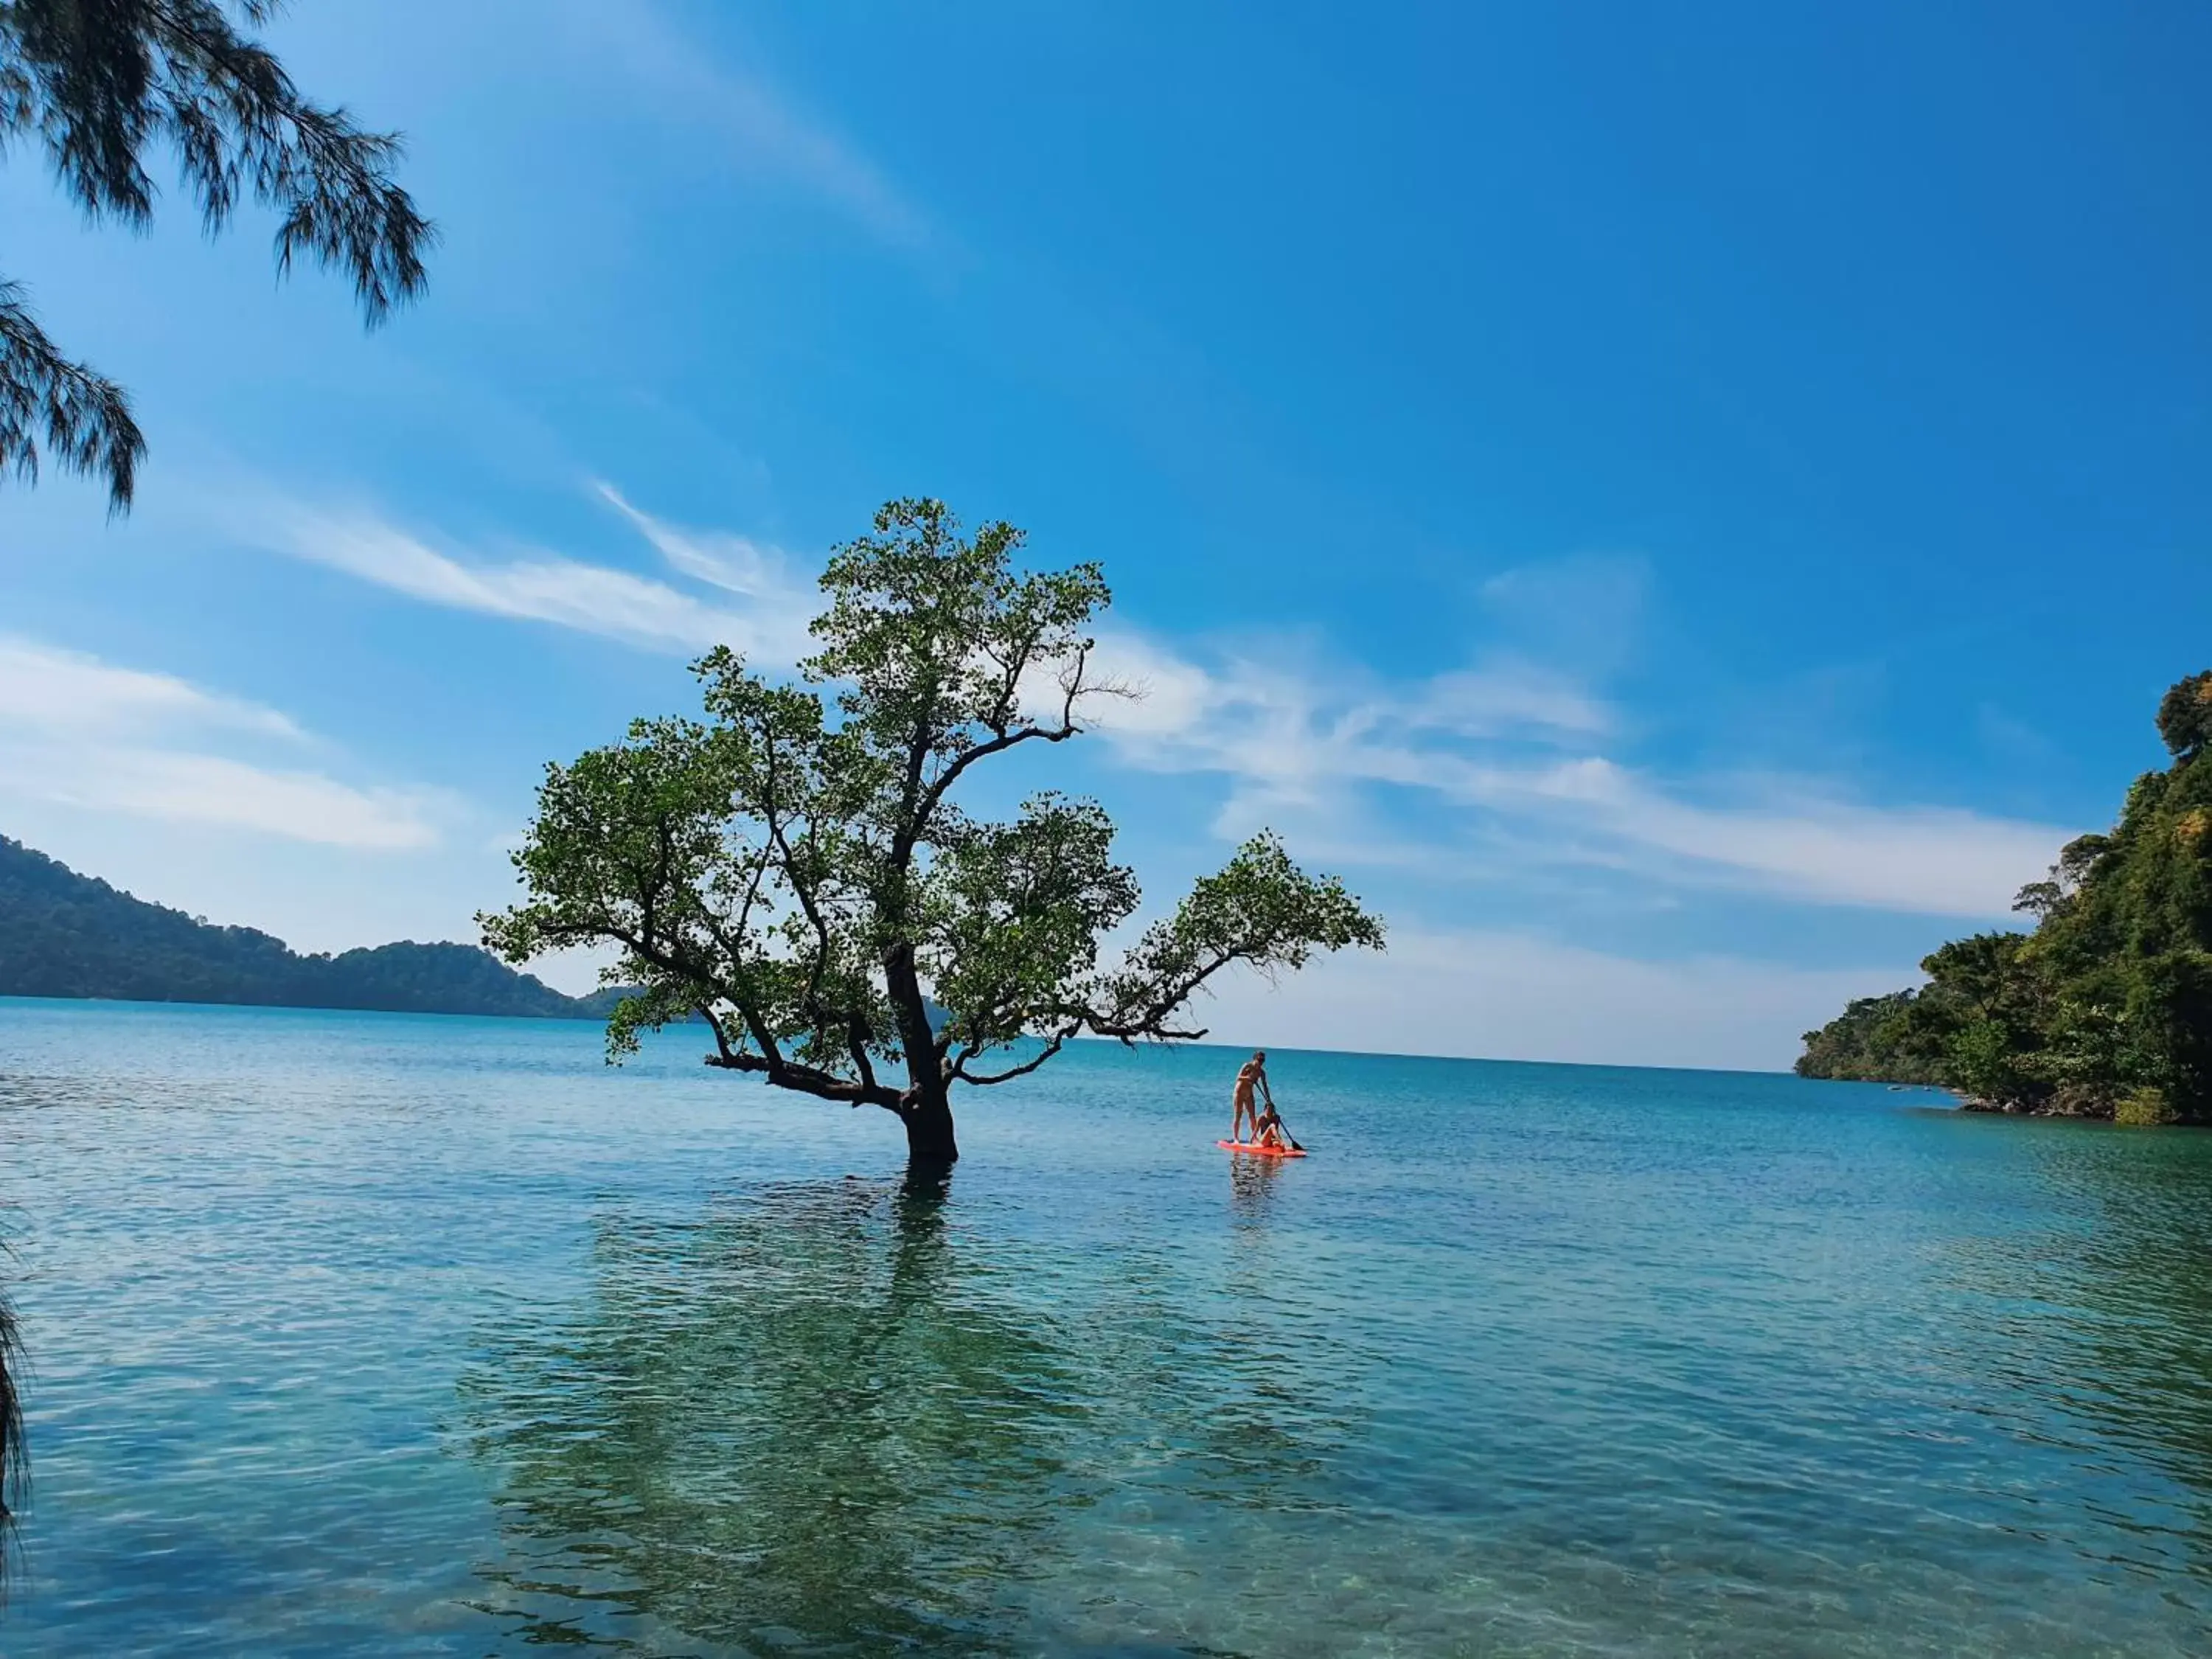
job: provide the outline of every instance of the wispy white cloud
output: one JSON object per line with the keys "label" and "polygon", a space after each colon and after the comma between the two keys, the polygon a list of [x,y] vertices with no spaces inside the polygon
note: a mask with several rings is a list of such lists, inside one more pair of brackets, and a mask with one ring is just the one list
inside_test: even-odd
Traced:
{"label": "wispy white cloud", "polygon": [[465,561],[435,549],[415,534],[368,514],[339,515],[294,508],[262,522],[260,531],[277,550],[322,564],[428,603],[513,618],[538,621],[659,648],[702,649],[744,630],[744,622],[672,586],[623,571],[548,555],[505,562]]}
{"label": "wispy white cloud", "polygon": [[357,787],[294,763],[270,765],[209,745],[274,741],[293,752],[309,740],[296,723],[276,710],[205,690],[178,677],[113,665],[90,655],[13,636],[0,640],[0,801],[10,799],[163,822],[217,825],[332,846],[380,850],[422,848],[436,842],[438,799],[428,791]]}
{"label": "wispy white cloud", "polygon": [[886,244],[917,252],[943,240],[927,216],[895,186],[878,165],[823,121],[805,112],[755,67],[718,59],[702,43],[679,32],[657,5],[635,3],[618,9],[571,7],[570,15],[603,63],[618,68],[652,94],[652,108],[664,119],[708,131],[717,138],[729,165],[744,173],[788,182],[858,224]]}
{"label": "wispy white cloud", "polygon": [[684,578],[744,599],[742,606],[713,602],[688,589],[619,568],[544,552],[502,558],[443,550],[424,536],[367,511],[332,512],[287,502],[268,505],[241,521],[239,534],[270,550],[327,567],[426,603],[497,617],[546,623],[652,649],[692,652],[726,643],[765,665],[788,665],[805,652],[811,590],[794,576],[781,551],[728,533],[684,531],[637,508],[610,485],[597,490]]}
{"label": "wispy white cloud", "polygon": [[1478,596],[1490,625],[1545,661],[1568,665],[1577,673],[1604,674],[1617,669],[1637,652],[1651,600],[1652,574],[1647,560],[1631,553],[1585,553],[1532,562],[1502,571],[1483,582]]}
{"label": "wispy white cloud", "polygon": [[[1366,851],[1346,860],[1410,868],[1485,858],[1614,872],[1673,890],[1723,886],[1802,902],[1973,919],[2005,917],[2019,885],[2038,875],[2068,836],[2063,829],[1926,803],[1869,804],[1819,781],[1759,775],[1673,776],[1617,758],[1632,737],[1618,708],[1574,663],[1617,664],[1629,653],[1647,577],[1638,561],[1603,560],[1507,574],[1482,592],[1504,640],[1456,669],[1417,680],[1394,678],[1363,665],[1279,647],[1264,659],[1225,651],[1206,660],[1126,626],[1102,631],[1091,672],[1103,684],[1141,694],[1092,699],[1085,715],[1122,760],[1140,769],[1221,775],[1231,786],[1217,828],[1227,833],[1261,822],[1313,831],[1323,843]],[[285,550],[431,603],[571,628],[655,648],[692,650],[726,642],[764,666],[787,669],[805,654],[815,593],[781,550],[738,534],[675,526],[603,483],[597,492],[684,581],[714,591],[718,599],[626,571],[546,555],[503,562],[445,551],[378,518],[289,511],[269,516]],[[1420,813],[1385,812],[1380,803],[1413,797],[1428,804]],[[1546,638],[1559,648],[1540,659],[1527,643]]]}
{"label": "wispy white cloud", "polygon": [[1414,702],[1395,712],[1397,718],[1417,729],[1445,730],[1469,738],[1495,738],[1532,734],[1595,738],[1612,733],[1618,723],[1614,711],[1604,702],[1563,674],[1522,661],[1507,659],[1484,668],[1448,672],[1425,682]]}
{"label": "wispy white cloud", "polygon": [[2004,916],[2020,884],[2041,872],[2068,831],[1940,805],[1870,805],[1796,780],[1751,775],[1673,781],[1598,753],[1620,725],[1606,700],[1554,672],[1508,658],[1399,687],[1334,665],[1304,670],[1231,660],[1206,667],[1156,641],[1116,640],[1109,659],[1142,664],[1130,679],[1167,689],[1158,702],[1094,710],[1096,725],[1128,763],[1157,770],[1220,773],[1232,787],[1219,827],[1231,833],[1266,820],[1311,826],[1334,846],[1372,842],[1378,863],[1419,863],[1419,842],[1401,828],[1377,837],[1360,792],[1380,787],[1415,793],[1437,808],[1435,859],[1492,854],[1510,840],[1541,844],[1543,860],[1623,870],[1677,886],[1733,886],[1814,902],[1972,918]]}
{"label": "wispy white cloud", "polygon": [[109,748],[79,752],[59,761],[50,754],[34,793],[55,804],[163,821],[225,826],[336,847],[381,850],[418,848],[434,845],[440,839],[428,813],[429,798],[422,792],[358,788],[317,773],[273,769],[215,754]]}
{"label": "wispy white cloud", "polygon": [[1565,795],[1570,817],[1623,844],[1677,860],[1677,869],[1694,879],[1718,875],[1786,895],[1826,902],[1963,917],[2004,917],[2021,884],[2039,875],[2070,833],[2061,828],[1933,805],[1879,807],[1822,796],[1786,780],[1743,779],[1734,782],[1735,799],[1725,805],[1700,804],[1673,796],[1657,781],[1602,762],[1586,763]]}
{"label": "wispy white cloud", "polygon": [[258,704],[212,694],[173,676],[112,666],[88,654],[64,650],[17,636],[0,635],[0,724],[52,733],[93,733],[186,723],[298,739],[303,733],[288,716]]}
{"label": "wispy white cloud", "polygon": [[1796,1056],[1798,1034],[1825,1022],[1850,999],[1895,988],[1894,967],[1818,970],[1722,955],[1650,962],[1508,932],[1425,932],[1402,927],[1394,932],[1387,955],[1327,957],[1273,984],[1249,975],[1227,981],[1195,1013],[1217,1041],[1280,1043],[1293,1031],[1297,1047],[1604,1064],[1781,1070]]}
{"label": "wispy white cloud", "polygon": [[819,596],[815,585],[796,573],[792,558],[781,549],[732,532],[682,528],[636,507],[611,484],[601,482],[596,487],[601,496],[635,528],[675,570],[691,579],[745,599],[746,653],[781,665],[794,663],[813,648],[807,628]]}

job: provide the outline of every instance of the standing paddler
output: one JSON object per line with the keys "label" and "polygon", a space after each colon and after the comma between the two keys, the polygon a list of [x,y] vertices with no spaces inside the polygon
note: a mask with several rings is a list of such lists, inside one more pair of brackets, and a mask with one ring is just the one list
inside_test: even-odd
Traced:
{"label": "standing paddler", "polygon": [[1231,1143],[1243,1143],[1245,1125],[1249,1119],[1252,1145],[1258,1143],[1261,1133],[1261,1115],[1258,1101],[1264,1099],[1271,1116],[1275,1109],[1265,1071],[1266,1055],[1264,1051],[1255,1051],[1237,1073],[1234,1088],[1234,1113]]}

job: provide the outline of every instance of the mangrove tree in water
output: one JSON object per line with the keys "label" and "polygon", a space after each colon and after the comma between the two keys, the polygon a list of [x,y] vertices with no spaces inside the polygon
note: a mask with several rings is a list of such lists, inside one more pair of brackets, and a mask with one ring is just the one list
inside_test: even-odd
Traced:
{"label": "mangrove tree in water", "polygon": [[721,647],[698,661],[706,718],[640,720],[623,741],[549,769],[516,862],[527,893],[523,904],[480,919],[487,946],[515,965],[563,946],[612,944],[619,953],[605,981],[630,988],[609,1020],[610,1059],[634,1050],[641,1030],[696,1017],[714,1039],[708,1062],[826,1100],[880,1106],[901,1119],[915,1162],[947,1165],[958,1157],[950,1101],[956,1085],[998,1085],[1037,1069],[1073,1036],[1195,1040],[1183,1011],[1206,981],[1231,964],[1295,970],[1316,951],[1382,946],[1384,930],[1334,878],[1305,875],[1270,833],[1254,837],[1111,966],[1101,966],[1101,938],[1136,910],[1138,882],[1111,854],[1115,826],[1097,803],[1042,792],[1007,823],[973,818],[953,799],[976,767],[1012,751],[1056,745],[1080,734],[1092,699],[1130,693],[1093,677],[1091,627],[1110,598],[1095,562],[1042,574],[1013,569],[1023,532],[996,522],[968,537],[940,501],[908,499],[884,506],[872,533],[836,550],[821,580],[828,607],[811,625],[818,647],[795,684],[774,683]]}

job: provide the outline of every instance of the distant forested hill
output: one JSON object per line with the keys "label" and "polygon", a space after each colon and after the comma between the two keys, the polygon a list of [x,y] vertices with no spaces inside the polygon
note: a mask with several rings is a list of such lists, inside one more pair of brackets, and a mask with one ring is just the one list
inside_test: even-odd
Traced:
{"label": "distant forested hill", "polygon": [[296,954],[280,939],[250,928],[215,925],[131,896],[0,836],[0,995],[204,1002],[487,1015],[602,1018],[612,994],[573,999],[509,969],[475,945],[404,942],[329,956]]}

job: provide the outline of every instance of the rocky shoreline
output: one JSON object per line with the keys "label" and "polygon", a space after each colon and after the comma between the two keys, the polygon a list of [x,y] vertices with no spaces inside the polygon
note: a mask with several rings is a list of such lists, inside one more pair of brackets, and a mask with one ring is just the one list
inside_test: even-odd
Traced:
{"label": "rocky shoreline", "polygon": [[2165,1096],[2155,1090],[2141,1090],[2122,1098],[2084,1091],[2063,1089],[2035,1100],[2002,1100],[1971,1096],[1952,1090],[1962,1111],[1996,1115],[2109,1121],[2131,1126],[2185,1126],[2197,1121],[2178,1114]]}

